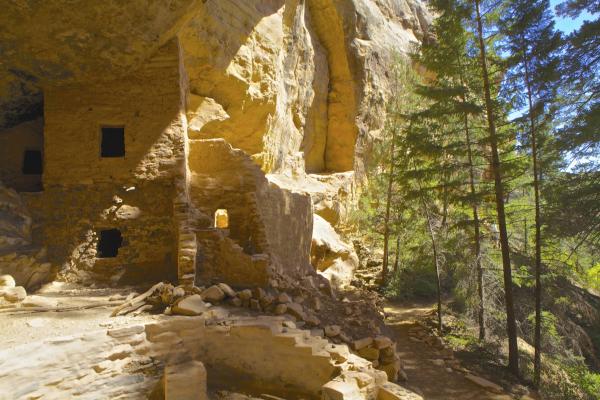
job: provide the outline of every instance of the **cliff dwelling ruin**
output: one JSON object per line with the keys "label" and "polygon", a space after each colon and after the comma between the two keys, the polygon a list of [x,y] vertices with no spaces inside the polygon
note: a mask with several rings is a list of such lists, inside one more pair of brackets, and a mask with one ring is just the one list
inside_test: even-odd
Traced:
{"label": "cliff dwelling ruin", "polygon": [[[382,331],[375,298],[344,294],[359,260],[353,248],[339,237],[355,204],[370,144],[382,126],[386,95],[385,72],[393,51],[401,51],[425,35],[430,17],[419,1],[400,1],[393,6],[384,1],[276,0],[253,1],[179,0],[167,3],[137,0],[126,3],[81,3],[76,7],[65,1],[9,3],[0,18],[3,27],[0,102],[0,282],[1,311],[0,398],[21,399],[82,398],[153,398],[158,399],[251,398],[392,399],[418,399],[422,397],[400,386],[404,373],[393,342]],[[359,313],[365,321],[349,321]]]}

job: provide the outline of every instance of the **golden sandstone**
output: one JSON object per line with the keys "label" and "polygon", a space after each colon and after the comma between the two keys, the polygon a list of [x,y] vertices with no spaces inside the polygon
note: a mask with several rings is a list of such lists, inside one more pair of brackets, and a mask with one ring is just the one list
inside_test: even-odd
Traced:
{"label": "golden sandstone", "polygon": [[[390,339],[379,335],[380,318],[375,303],[362,299],[343,303],[335,291],[349,286],[359,258],[339,234],[355,205],[370,147],[384,125],[385,100],[389,95],[388,69],[394,52],[402,52],[425,35],[431,18],[419,0],[225,0],[94,2],[58,0],[45,2],[8,2],[0,15],[2,59],[0,77],[0,325],[7,327],[0,334],[0,398],[212,398],[215,387],[291,398],[356,399],[416,399],[416,395],[387,381],[396,381],[402,369]],[[353,326],[344,311],[363,316],[370,324]]]}

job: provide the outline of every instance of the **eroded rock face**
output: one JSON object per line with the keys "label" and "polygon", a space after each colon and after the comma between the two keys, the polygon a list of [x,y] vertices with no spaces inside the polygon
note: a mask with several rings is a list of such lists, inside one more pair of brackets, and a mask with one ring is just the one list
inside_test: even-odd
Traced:
{"label": "eroded rock face", "polygon": [[89,81],[100,82],[126,76],[144,65],[159,48],[175,36],[179,36],[191,93],[188,112],[204,114],[201,124],[191,125],[192,138],[224,138],[234,146],[254,155],[268,171],[290,171],[294,168],[314,172],[360,170],[371,135],[383,126],[382,115],[392,50],[407,52],[412,43],[425,37],[430,17],[420,0],[306,0],[226,0],[178,0],[167,3],[136,0],[124,4],[110,1],[92,4],[81,2],[24,2],[7,5],[0,20],[4,29],[0,36],[3,52],[3,62],[0,72],[0,126],[14,125],[41,110],[41,92],[49,86]]}
{"label": "eroded rock face", "polygon": [[[258,285],[267,282],[272,270],[297,276],[308,273],[313,211],[335,228],[343,226],[356,199],[371,145],[384,125],[386,100],[390,90],[389,72],[395,53],[408,53],[415,42],[426,38],[430,17],[421,0],[174,0],[167,3],[145,0],[94,3],[60,0],[51,2],[26,1],[9,4],[0,17],[3,28],[0,38],[3,59],[0,68],[0,127],[14,126],[13,130],[0,132],[0,139],[26,133],[42,153],[44,170],[34,183],[44,189],[44,194],[27,200],[35,218],[40,221],[51,261],[78,270],[94,270],[115,283],[134,270],[120,267],[136,265],[144,278],[152,268],[160,279],[178,274],[180,280],[194,281],[195,265],[218,254],[235,254],[221,259],[241,270],[240,280],[233,272],[228,282],[248,283],[247,270]],[[207,176],[207,162],[197,169],[194,152],[212,140],[225,144],[227,154],[244,162],[218,166],[219,182]],[[124,129],[126,152],[122,159],[105,159],[99,152],[99,136],[105,127]],[[100,244],[103,231],[118,229],[123,237],[112,260],[103,257]],[[229,232],[210,230],[216,208],[231,208]],[[14,159],[4,180],[29,185],[19,174],[19,157]],[[43,122],[15,125],[36,116],[44,93]],[[222,264],[206,265],[207,276],[228,278],[210,269],[221,268]],[[226,206],[217,202],[219,193],[229,196]],[[240,184],[237,174],[248,177]]]}
{"label": "eroded rock face", "polygon": [[212,106],[215,118],[192,133],[195,138],[223,137],[233,145],[256,157],[268,172],[333,172],[361,170],[365,151],[370,143],[370,136],[383,126],[383,103],[388,91],[387,76],[392,51],[408,52],[412,44],[425,36],[430,18],[423,5],[417,1],[354,0],[350,1],[314,0],[268,0],[245,1],[208,1],[183,29],[180,34],[192,94],[211,101],[194,102],[193,113],[205,114]]}
{"label": "eroded rock face", "polygon": [[[14,289],[14,286],[23,286],[28,289],[38,287],[50,277],[52,270],[52,265],[46,261],[46,249],[32,243],[32,219],[21,197],[16,191],[6,188],[0,181],[0,287],[4,286]],[[8,296],[18,301],[22,300],[26,294],[22,287],[18,291]]]}
{"label": "eroded rock face", "polygon": [[47,84],[72,83],[79,81],[99,81],[121,77],[137,69],[178,32],[180,28],[198,10],[201,0],[175,0],[167,2],[145,0],[88,2],[84,0],[35,1],[28,0],[3,4],[0,20],[0,46],[2,54],[2,63],[0,67],[0,127],[14,125],[30,115],[41,113],[42,90]]}

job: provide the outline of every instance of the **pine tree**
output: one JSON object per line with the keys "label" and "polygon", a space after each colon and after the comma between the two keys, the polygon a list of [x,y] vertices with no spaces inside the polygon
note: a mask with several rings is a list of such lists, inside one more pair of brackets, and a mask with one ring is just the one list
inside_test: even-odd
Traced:
{"label": "pine tree", "polygon": [[556,83],[559,77],[558,73],[559,59],[558,52],[561,46],[561,34],[554,29],[554,21],[548,0],[532,0],[527,2],[510,0],[504,12],[500,23],[504,36],[504,51],[510,54],[508,61],[508,72],[505,79],[506,85],[505,89],[517,105],[525,104],[525,110],[519,120],[527,125],[527,136],[530,146],[533,171],[533,184],[535,219],[535,250],[534,263],[535,282],[534,385],[539,387],[541,366],[542,286],[541,278],[542,268],[541,180],[543,173],[540,161],[540,136],[542,129],[552,121],[553,103],[556,99]]}
{"label": "pine tree", "polygon": [[473,0],[476,41],[478,43],[484,96],[489,136],[489,142],[491,150],[491,168],[494,180],[496,208],[499,231],[503,270],[505,298],[507,333],[509,345],[509,361],[508,368],[515,376],[519,376],[519,363],[516,321],[514,305],[512,274],[510,256],[510,249],[507,229],[505,207],[505,196],[503,180],[503,173],[501,167],[498,142],[497,120],[495,107],[492,97],[492,86],[488,61],[488,47],[484,33],[484,20],[481,10],[481,0]]}
{"label": "pine tree", "polygon": [[569,236],[577,242],[577,247],[586,244],[592,248],[600,246],[600,159],[598,155],[600,151],[600,73],[600,3],[596,0],[566,0],[557,7],[558,14],[564,17],[576,18],[585,10],[596,18],[585,22],[566,38],[566,48],[562,54],[561,80],[560,95],[562,99],[560,114],[561,118],[561,127],[556,131],[558,148],[566,162],[563,170],[549,186],[549,203],[546,218],[548,222],[548,233],[557,237]]}
{"label": "pine tree", "polygon": [[421,113],[421,117],[443,120],[441,124],[445,136],[452,139],[445,150],[456,162],[454,169],[467,180],[468,192],[463,189],[464,184],[459,177],[459,186],[454,188],[452,200],[450,196],[448,174],[453,168],[443,164],[444,210],[449,200],[454,203],[465,203],[471,208],[473,233],[473,250],[477,279],[478,308],[477,313],[480,341],[486,338],[485,317],[485,301],[483,275],[481,235],[479,208],[482,193],[477,183],[478,175],[474,164],[477,155],[474,123],[482,117],[482,110],[471,93],[480,85],[476,73],[477,64],[473,56],[472,42],[463,25],[464,20],[468,15],[468,8],[459,1],[445,0],[437,0],[430,3],[437,16],[432,28],[437,40],[423,43],[419,52],[415,57],[416,61],[424,66],[434,77],[425,85],[420,86],[416,92],[433,104],[428,111]]}

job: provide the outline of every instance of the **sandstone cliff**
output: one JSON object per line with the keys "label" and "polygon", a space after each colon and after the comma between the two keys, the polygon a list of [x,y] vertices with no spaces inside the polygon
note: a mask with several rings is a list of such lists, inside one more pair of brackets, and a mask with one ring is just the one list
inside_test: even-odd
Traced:
{"label": "sandstone cliff", "polygon": [[[103,113],[118,109],[122,118],[140,126],[155,118],[158,97],[167,105],[166,89],[174,100],[168,107],[176,107],[178,101],[184,102],[185,116],[174,114],[170,125],[186,133],[189,140],[223,139],[249,156],[262,168],[271,184],[289,191],[312,196],[313,211],[334,227],[343,225],[356,197],[356,189],[364,178],[364,168],[372,142],[384,125],[385,102],[389,94],[389,69],[394,53],[407,53],[413,44],[426,36],[431,18],[422,0],[175,0],[167,2],[148,0],[89,2],[82,0],[54,0],[45,2],[17,1],[6,4],[0,17],[2,62],[0,66],[0,128],[8,129],[0,135],[13,138],[24,135],[18,146],[34,141],[47,150],[61,145],[56,138],[68,136],[77,141],[74,123],[67,134],[64,122],[76,106],[79,114],[72,119],[83,118],[84,106],[94,93],[102,93],[92,112]],[[175,149],[159,149],[146,158],[160,170],[170,171],[187,149],[180,146]],[[66,181],[92,167],[82,157],[79,169],[74,163],[66,174],[55,168],[44,171],[44,183]],[[168,68],[180,68],[176,75],[170,72],[168,79],[179,79],[179,84],[168,86],[164,80],[150,82]],[[20,171],[20,158],[0,160],[2,171]],[[48,151],[43,165],[56,166],[65,155]],[[45,126],[25,122],[40,117],[43,109],[54,114],[44,117]],[[136,170],[136,175],[153,180],[144,164]],[[43,134],[33,130],[52,130],[52,137],[41,144]],[[179,67],[173,59],[173,47],[179,50]],[[123,105],[134,105],[135,113],[129,116]],[[27,188],[41,185],[27,177]],[[4,181],[26,182],[7,175]],[[148,90],[132,88],[142,81]],[[58,119],[53,111],[60,107],[62,113]],[[90,96],[80,98],[82,91]]]}
{"label": "sandstone cliff", "polygon": [[178,35],[190,83],[189,113],[198,117],[192,133],[198,137],[223,137],[233,145],[260,159],[266,171],[281,172],[303,167],[308,172],[333,172],[359,170],[369,141],[369,133],[381,128],[388,65],[391,50],[403,52],[426,34],[430,17],[419,0],[302,0],[218,1],[181,0],[166,2],[138,0],[122,3],[55,0],[46,2],[22,1],[8,3],[0,17],[3,62],[0,66],[0,126],[7,127],[28,119],[40,111],[44,90],[51,86],[84,81],[100,82],[129,74],[142,66],[158,48]]}

